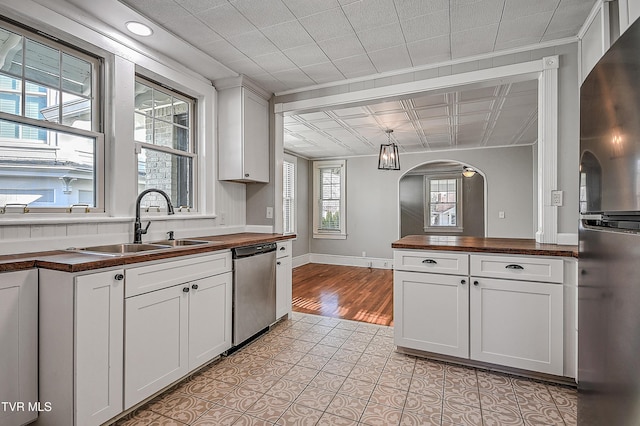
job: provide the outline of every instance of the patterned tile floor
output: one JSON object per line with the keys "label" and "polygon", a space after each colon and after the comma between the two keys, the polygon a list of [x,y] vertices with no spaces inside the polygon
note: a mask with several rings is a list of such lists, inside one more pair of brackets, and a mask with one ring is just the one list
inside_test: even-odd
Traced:
{"label": "patterned tile floor", "polygon": [[291,320],[284,321],[255,341],[176,386],[116,423],[117,426],[144,425],[325,425],[329,426],[352,425],[390,426],[395,425],[482,425],[486,426],[517,425],[576,425],[576,393],[574,389],[407,356],[394,352],[393,328],[299,313],[294,313]]}

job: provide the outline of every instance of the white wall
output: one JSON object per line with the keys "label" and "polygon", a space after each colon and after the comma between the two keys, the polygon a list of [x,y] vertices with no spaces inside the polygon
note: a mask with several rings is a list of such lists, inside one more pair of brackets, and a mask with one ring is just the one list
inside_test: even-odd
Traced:
{"label": "white wall", "polygon": [[246,190],[244,185],[220,182],[216,178],[216,93],[210,81],[172,60],[138,45],[135,50],[111,37],[105,37],[104,33],[111,33],[100,20],[93,22],[89,16],[82,20],[72,20],[30,0],[4,0],[0,6],[0,14],[40,30],[105,58],[106,84],[105,90],[106,200],[107,212],[101,215],[73,214],[48,215],[33,213],[21,215],[5,214],[0,217],[0,254],[5,254],[56,249],[74,246],[131,241],[133,237],[133,220],[135,207],[137,166],[135,161],[133,135],[133,88],[135,73],[139,72],[196,98],[198,103],[197,147],[200,154],[196,181],[199,192],[198,201],[199,213],[171,216],[151,216],[153,222],[144,240],[163,239],[165,231],[174,230],[177,237],[208,235],[244,231],[246,222]]}
{"label": "white wall", "polygon": [[[517,146],[513,147],[433,152],[416,154],[401,154],[401,171],[382,171],[377,169],[377,156],[347,158],[346,184],[347,240],[311,239],[310,253],[349,256],[362,256],[362,251],[366,252],[366,257],[381,258],[392,258],[391,243],[399,238],[399,210],[398,199],[399,180],[404,172],[426,161],[451,160],[471,165],[484,173],[487,184],[487,237],[534,238],[535,228],[535,219],[533,168],[533,146]],[[498,219],[498,211],[505,211],[505,219]]]}

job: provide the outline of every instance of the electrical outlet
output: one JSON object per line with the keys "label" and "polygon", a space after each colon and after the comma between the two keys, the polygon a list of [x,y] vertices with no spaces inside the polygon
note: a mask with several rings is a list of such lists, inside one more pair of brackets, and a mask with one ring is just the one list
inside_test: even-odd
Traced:
{"label": "electrical outlet", "polygon": [[219,216],[219,224],[221,225],[225,225],[226,218],[226,214],[223,212],[221,212]]}
{"label": "electrical outlet", "polygon": [[551,205],[554,206],[563,206],[563,191],[559,190],[553,190],[551,193]]}
{"label": "electrical outlet", "polygon": [[273,218],[273,212],[274,214],[273,207],[267,207],[266,210],[266,218],[271,219]]}

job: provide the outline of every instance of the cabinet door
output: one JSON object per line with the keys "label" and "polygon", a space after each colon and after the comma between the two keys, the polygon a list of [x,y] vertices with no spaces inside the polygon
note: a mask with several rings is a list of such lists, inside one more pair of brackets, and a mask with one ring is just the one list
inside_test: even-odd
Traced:
{"label": "cabinet door", "polygon": [[188,370],[188,315],[189,293],[183,290],[189,288],[188,283],[125,299],[126,324],[125,329],[125,381],[124,392],[125,410],[161,389],[187,374]]}
{"label": "cabinet door", "polygon": [[217,356],[231,347],[232,293],[232,273],[227,273],[205,278],[189,283],[191,289],[189,299],[189,370],[196,368]]}
{"label": "cabinet door", "polygon": [[563,285],[557,284],[472,277],[470,315],[471,331],[471,359],[562,376],[563,370]]}
{"label": "cabinet door", "polygon": [[434,274],[399,271],[394,271],[394,333],[396,345],[403,347],[442,354],[467,358],[469,345],[469,299],[468,278],[464,276]]}
{"label": "cabinet door", "polygon": [[75,311],[75,356],[76,360],[74,392],[75,396],[75,425],[99,425],[118,414],[122,411],[122,395],[123,363],[122,359],[123,343],[124,270],[118,270],[79,276],[75,279],[76,300]]}
{"label": "cabinet door", "polygon": [[[19,402],[26,404],[38,402],[38,366],[37,362],[38,346],[37,342],[38,336],[38,274],[37,270],[0,273],[0,334],[1,338],[0,343],[0,401],[13,404]],[[15,426],[25,424],[37,418],[37,411],[29,410],[22,410],[0,409],[0,425]]]}
{"label": "cabinet door", "polygon": [[243,153],[244,159],[244,174],[243,179],[258,182],[269,182],[269,134],[268,111],[268,102],[249,90],[243,88],[243,131],[244,149]]}
{"label": "cabinet door", "polygon": [[276,319],[278,319],[285,315],[290,314],[292,310],[292,260],[290,256],[277,258],[276,265]]}

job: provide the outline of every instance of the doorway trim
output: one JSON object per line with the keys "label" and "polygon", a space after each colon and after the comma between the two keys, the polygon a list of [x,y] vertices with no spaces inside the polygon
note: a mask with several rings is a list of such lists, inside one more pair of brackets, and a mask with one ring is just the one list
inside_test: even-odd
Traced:
{"label": "doorway trim", "polygon": [[[276,149],[276,165],[282,163],[284,136],[284,116],[297,113],[367,104],[426,92],[458,88],[462,86],[503,84],[509,82],[532,80],[538,80],[538,148],[537,223],[535,237],[537,243],[557,243],[558,238],[557,225],[557,207],[551,205],[551,192],[557,188],[558,165],[557,161],[558,121],[558,79],[559,57],[555,55],[537,60],[415,81],[356,91],[282,102],[274,102]],[[276,191],[276,210],[282,210],[282,191]],[[281,225],[276,220],[276,233]]]}

